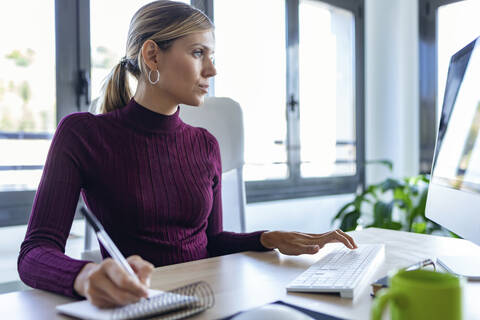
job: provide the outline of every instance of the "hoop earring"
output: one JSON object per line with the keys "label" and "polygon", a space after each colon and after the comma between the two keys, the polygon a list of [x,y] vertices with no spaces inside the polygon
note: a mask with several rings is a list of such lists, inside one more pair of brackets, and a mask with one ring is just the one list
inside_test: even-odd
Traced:
{"label": "hoop earring", "polygon": [[157,83],[158,83],[158,82],[160,78],[160,74],[158,70],[155,70],[157,75],[156,80],[154,81],[152,81],[151,76],[151,74],[153,70],[150,70],[148,74],[148,78],[149,82],[153,85]]}

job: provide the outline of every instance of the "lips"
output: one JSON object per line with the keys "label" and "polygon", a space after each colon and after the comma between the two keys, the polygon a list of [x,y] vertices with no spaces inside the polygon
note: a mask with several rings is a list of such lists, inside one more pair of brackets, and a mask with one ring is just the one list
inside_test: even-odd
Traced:
{"label": "lips", "polygon": [[208,92],[209,85],[207,84],[201,84],[200,83],[199,88],[206,93]]}

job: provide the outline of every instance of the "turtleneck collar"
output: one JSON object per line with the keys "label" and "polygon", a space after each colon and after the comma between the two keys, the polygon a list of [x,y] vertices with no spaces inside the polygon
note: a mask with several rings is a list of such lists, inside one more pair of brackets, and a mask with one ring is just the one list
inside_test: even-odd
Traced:
{"label": "turtleneck collar", "polygon": [[180,107],[178,107],[176,112],[171,115],[166,115],[155,112],[148,109],[139,104],[132,98],[128,104],[123,108],[120,109],[120,115],[123,119],[137,128],[153,132],[172,132],[181,128],[184,123],[179,117]]}

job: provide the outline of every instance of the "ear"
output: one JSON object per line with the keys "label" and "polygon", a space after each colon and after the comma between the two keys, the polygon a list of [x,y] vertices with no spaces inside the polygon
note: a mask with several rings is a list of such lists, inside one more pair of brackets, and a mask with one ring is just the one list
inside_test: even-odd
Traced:
{"label": "ear", "polygon": [[141,48],[143,60],[146,66],[151,70],[158,70],[158,66],[160,62],[161,56],[161,51],[157,45],[153,40],[148,40],[143,43],[142,48],[142,50]]}

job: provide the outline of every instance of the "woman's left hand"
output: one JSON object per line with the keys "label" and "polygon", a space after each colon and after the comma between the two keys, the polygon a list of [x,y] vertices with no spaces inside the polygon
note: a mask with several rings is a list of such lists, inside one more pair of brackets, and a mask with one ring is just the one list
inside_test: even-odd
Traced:
{"label": "woman's left hand", "polygon": [[264,232],[260,237],[260,241],[263,246],[270,249],[277,249],[282,253],[288,255],[313,254],[317,253],[325,244],[333,242],[340,242],[350,249],[356,249],[357,245],[352,237],[341,230],[336,230],[320,234],[315,234],[295,232],[273,231]]}

